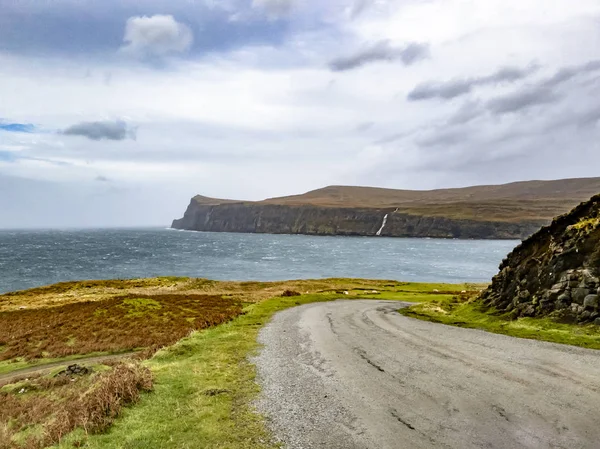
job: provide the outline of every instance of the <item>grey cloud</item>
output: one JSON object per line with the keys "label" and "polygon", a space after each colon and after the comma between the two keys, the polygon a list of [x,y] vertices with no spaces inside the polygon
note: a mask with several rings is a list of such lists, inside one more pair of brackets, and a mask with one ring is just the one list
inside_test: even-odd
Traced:
{"label": "grey cloud", "polygon": [[560,99],[560,95],[555,92],[556,88],[565,83],[582,74],[595,72],[600,70],[600,60],[593,60],[583,64],[575,66],[565,67],[559,70],[550,78],[543,80],[532,86],[527,87],[512,93],[494,98],[488,102],[487,109],[495,115],[499,115],[514,112],[538,105],[554,103]]}
{"label": "grey cloud", "polygon": [[175,20],[172,15],[156,15],[149,17],[145,16],[129,18],[126,23],[124,39],[123,39],[126,44],[122,49],[123,52],[143,56],[162,56],[172,53],[183,53],[190,49],[193,42],[193,36],[192,32],[188,26]]}
{"label": "grey cloud", "polygon": [[554,87],[568,81],[582,73],[589,73],[600,70],[600,60],[593,60],[581,65],[568,67],[563,68],[556,72],[554,76],[544,81],[543,85],[547,87]]}
{"label": "grey cloud", "polygon": [[73,125],[64,130],[62,133],[66,135],[81,136],[93,140],[113,140],[117,141],[124,140],[128,138],[135,140],[136,134],[136,130],[129,127],[125,122],[119,121],[99,121],[95,122],[84,122]]}
{"label": "grey cloud", "polygon": [[393,47],[388,40],[384,40],[375,43],[371,46],[351,55],[334,59],[329,64],[330,69],[334,71],[345,71],[355,69],[368,64],[381,61],[394,61],[399,60],[405,65],[410,65],[429,57],[429,45],[420,43],[411,43],[404,47]]}
{"label": "grey cloud", "polygon": [[348,10],[348,14],[351,19],[354,19],[358,17],[365,12],[372,3],[370,0],[355,0],[353,4]]}
{"label": "grey cloud", "polygon": [[496,115],[511,113],[530,108],[534,106],[554,103],[559,100],[560,96],[548,88],[534,86],[522,89],[516,92],[494,98],[487,103],[487,109],[492,113]]}
{"label": "grey cloud", "polygon": [[463,129],[453,130],[436,131],[431,135],[423,139],[418,140],[417,144],[422,147],[429,147],[441,145],[445,147],[456,145],[463,143],[469,140],[470,130]]}
{"label": "grey cloud", "polygon": [[537,66],[533,65],[524,69],[512,67],[503,67],[491,75],[480,77],[462,79],[458,79],[442,82],[428,82],[417,86],[408,94],[407,99],[410,101],[418,101],[436,98],[448,100],[470,93],[474,87],[488,85],[500,84],[504,82],[511,83],[525,78],[538,69]]}
{"label": "grey cloud", "polygon": [[482,107],[480,102],[469,101],[461,106],[455,114],[448,119],[447,124],[452,125],[460,125],[465,124],[473,120],[479,116],[485,111]]}
{"label": "grey cloud", "polygon": [[286,15],[290,13],[293,7],[294,0],[253,0],[252,5],[255,8],[259,8],[263,9],[273,16],[278,17]]}

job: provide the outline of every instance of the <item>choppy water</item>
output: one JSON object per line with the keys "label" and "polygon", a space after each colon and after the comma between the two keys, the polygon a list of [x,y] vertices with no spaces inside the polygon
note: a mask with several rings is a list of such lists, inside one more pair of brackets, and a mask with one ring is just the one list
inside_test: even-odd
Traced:
{"label": "choppy water", "polygon": [[494,275],[501,260],[518,242],[514,241],[414,239],[371,237],[318,237],[295,235],[274,235],[184,232],[162,229],[105,229],[93,230],[0,231],[0,293],[39,286],[67,280],[128,278],[179,275],[225,280],[274,280],[333,277],[353,277],[418,281],[461,282],[486,282]]}

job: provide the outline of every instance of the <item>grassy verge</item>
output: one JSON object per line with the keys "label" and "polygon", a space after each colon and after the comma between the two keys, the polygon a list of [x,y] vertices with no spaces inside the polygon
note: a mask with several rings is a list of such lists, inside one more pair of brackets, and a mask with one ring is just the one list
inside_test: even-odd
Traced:
{"label": "grassy verge", "polygon": [[429,300],[406,309],[401,309],[400,313],[406,316],[423,320],[467,328],[474,328],[515,337],[539,340],[594,349],[600,349],[600,327],[593,325],[585,326],[561,323],[549,318],[522,318],[512,321],[507,314],[501,314],[486,308],[471,295],[451,295],[444,297],[429,297]]}
{"label": "grassy verge", "polygon": [[244,315],[217,327],[198,332],[159,352],[144,364],[154,373],[154,393],[143,396],[137,407],[125,410],[123,417],[105,434],[86,436],[79,430],[65,439],[59,447],[63,449],[69,448],[85,439],[85,448],[110,448],[272,448],[279,447],[271,442],[262,418],[253,412],[251,403],[260,393],[255,381],[255,369],[248,361],[248,356],[254,354],[258,348],[257,337],[259,330],[277,312],[297,305],[338,299],[342,297],[349,299],[366,299],[427,300],[433,295],[445,297],[444,292],[463,290],[465,285],[399,284],[375,293],[369,288],[349,289],[347,295],[330,291],[291,297],[275,297],[246,307]]}

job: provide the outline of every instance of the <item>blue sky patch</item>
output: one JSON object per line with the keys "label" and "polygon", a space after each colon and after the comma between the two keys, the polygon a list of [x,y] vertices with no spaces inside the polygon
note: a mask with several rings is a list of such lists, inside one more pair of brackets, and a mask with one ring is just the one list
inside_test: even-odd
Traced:
{"label": "blue sky patch", "polygon": [[35,131],[35,126],[31,124],[11,123],[0,123],[0,131],[14,132],[27,133],[31,133]]}

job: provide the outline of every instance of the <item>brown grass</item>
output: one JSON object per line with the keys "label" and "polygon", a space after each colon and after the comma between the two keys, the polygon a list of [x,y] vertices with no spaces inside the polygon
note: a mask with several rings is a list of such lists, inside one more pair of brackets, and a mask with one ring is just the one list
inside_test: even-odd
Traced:
{"label": "brown grass", "polygon": [[27,359],[51,357],[60,357],[97,352],[117,352],[141,348],[159,347],[174,343],[194,330],[202,329],[225,322],[242,313],[242,305],[237,301],[219,296],[178,294],[180,295],[127,295],[94,302],[72,303],[53,308],[0,312],[0,346],[4,347],[0,354],[0,361],[22,357]]}
{"label": "brown grass", "polygon": [[[79,427],[87,433],[98,433],[109,427],[125,406],[138,402],[141,391],[150,391],[152,387],[152,373],[146,368],[137,363],[117,364],[110,371],[94,375],[89,378],[81,378],[74,382],[69,377],[60,377],[52,379],[43,378],[16,385],[17,391],[0,391],[0,449],[40,449],[59,442],[66,434]],[[38,432],[27,432],[33,428]]]}
{"label": "brown grass", "polygon": [[257,302],[280,295],[286,290],[292,290],[304,293],[315,293],[365,287],[370,289],[399,286],[403,284],[395,281],[370,281],[355,279],[298,280],[270,282],[251,282],[217,281],[198,278],[188,278],[164,277],[163,278],[120,280],[68,282],[0,295],[0,312],[26,310],[63,306],[67,304],[84,302],[101,301],[123,295],[125,289],[127,294],[136,295],[166,295],[175,294],[223,296],[243,302]]}

